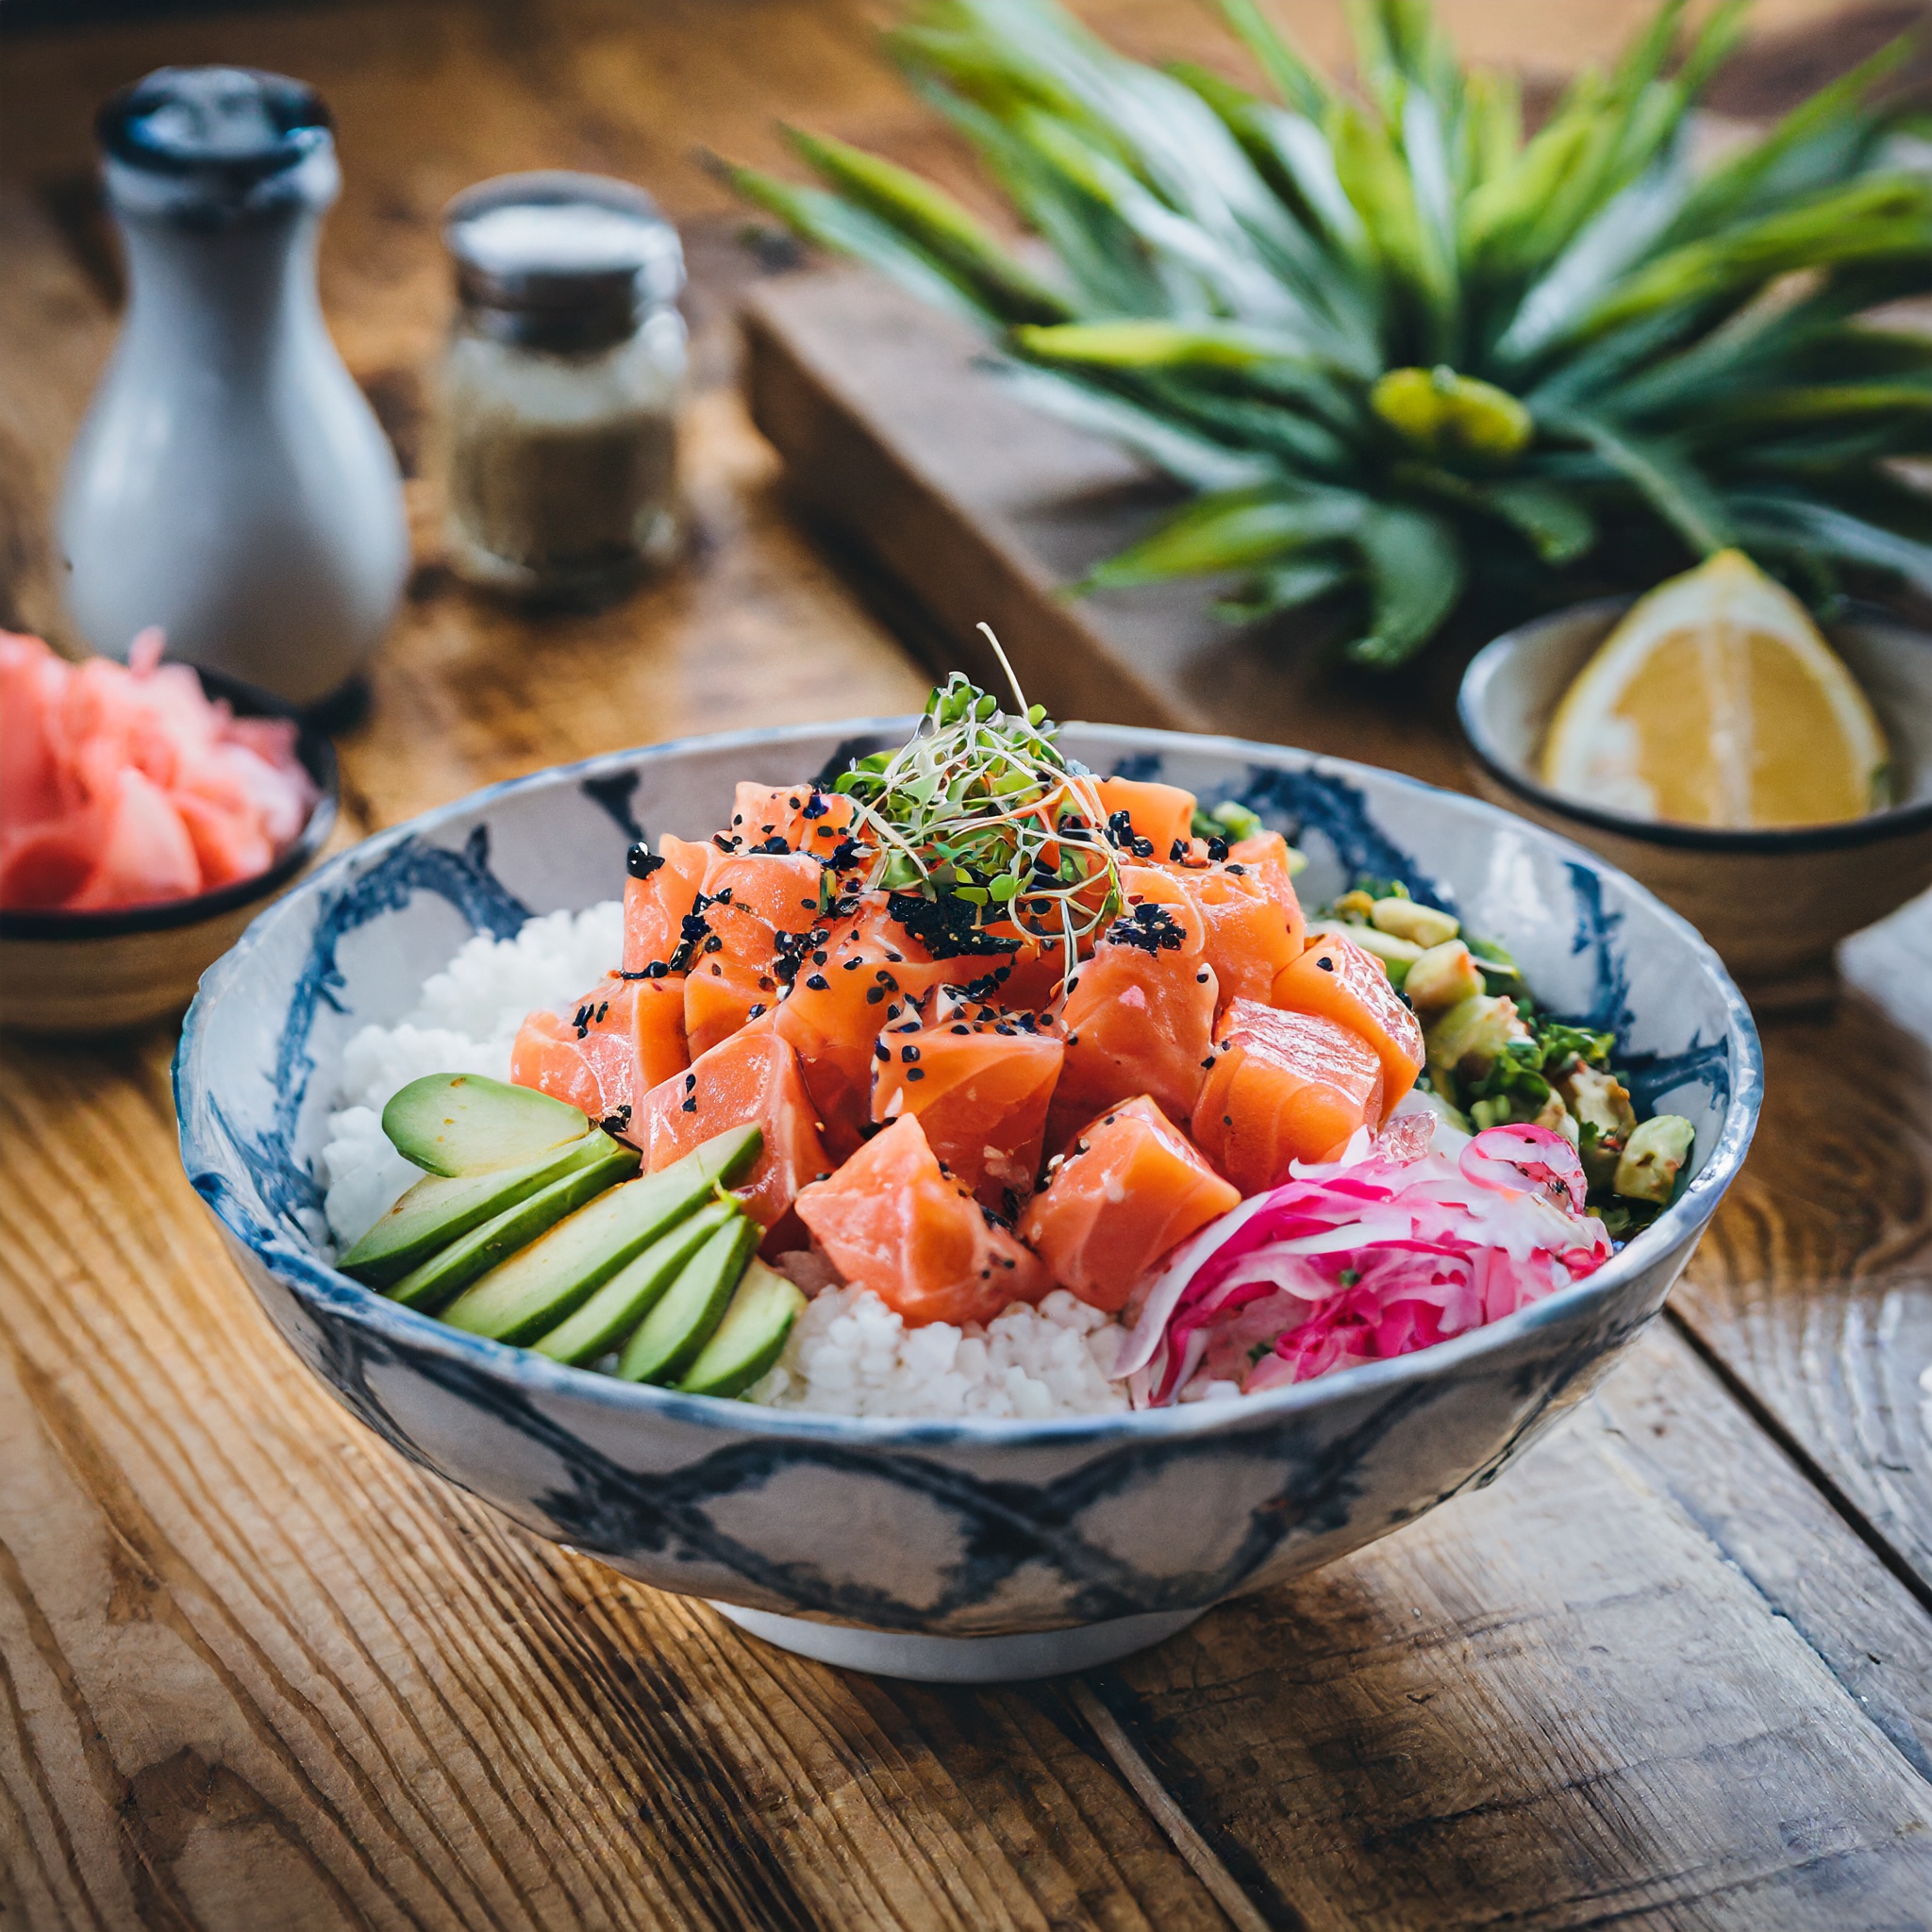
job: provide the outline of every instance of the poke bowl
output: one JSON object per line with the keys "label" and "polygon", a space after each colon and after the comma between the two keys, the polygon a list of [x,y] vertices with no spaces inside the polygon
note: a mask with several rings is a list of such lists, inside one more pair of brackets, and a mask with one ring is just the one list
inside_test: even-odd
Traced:
{"label": "poke bowl", "polygon": [[1058,738],[1070,761],[1129,784],[1179,787],[1293,839],[1308,862],[1295,884],[1307,905],[1342,900],[1363,876],[1485,939],[1567,1026],[1616,1035],[1619,1070],[1638,1110],[1683,1123],[1683,1178],[1621,1245],[1603,1240],[1587,1271],[1447,1340],[1246,1392],[1075,1412],[842,1413],[628,1381],[452,1324],[355,1280],[337,1266],[348,1095],[387,1090],[439,1021],[422,1003],[462,947],[583,934],[651,841],[703,841],[730,819],[738,786],[794,787],[908,739],[915,720],[874,719],[675,741],[559,768],[487,790],[369,840],[323,867],[262,916],[203,980],[175,1063],[183,1162],[276,1329],[350,1411],[403,1453],[542,1535],[654,1586],[707,1598],[756,1635],[836,1664],[926,1680],[993,1681],[1084,1668],[1160,1641],[1223,1600],[1329,1562],[1497,1473],[1590,1391],[1660,1307],[1741,1162],[1759,1109],[1762,1061],[1747,1007],[1703,940],[1641,888],[1582,849],[1492,807],[1385,772],[1258,742],[1077,724]]}

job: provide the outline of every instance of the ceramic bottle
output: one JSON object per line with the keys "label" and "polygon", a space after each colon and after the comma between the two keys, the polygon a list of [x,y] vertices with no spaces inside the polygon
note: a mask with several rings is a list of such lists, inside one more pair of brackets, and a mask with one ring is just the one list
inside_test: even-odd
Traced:
{"label": "ceramic bottle", "polygon": [[130,298],[121,336],[70,458],[58,517],[73,617],[95,650],[120,657],[146,625],[164,628],[171,657],[219,669],[299,704],[315,704],[349,687],[381,641],[399,600],[409,554],[400,479],[392,450],[328,337],[316,291],[320,219],[338,194],[341,179],[325,108],[311,90],[281,76],[234,69],[161,69],[107,103],[99,121],[108,199],[124,242]]}

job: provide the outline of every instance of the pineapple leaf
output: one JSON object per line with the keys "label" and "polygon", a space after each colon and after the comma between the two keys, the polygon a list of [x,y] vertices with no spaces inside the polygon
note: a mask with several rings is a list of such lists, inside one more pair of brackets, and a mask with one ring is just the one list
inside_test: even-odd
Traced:
{"label": "pineapple leaf", "polygon": [[1330,90],[1288,40],[1266,17],[1255,0],[1218,0],[1221,14],[1287,105],[1303,115],[1319,121],[1330,97]]}
{"label": "pineapple leaf", "polygon": [[1109,589],[1159,582],[1177,576],[1248,570],[1341,537],[1357,536],[1372,512],[1363,499],[1341,492],[1288,491],[1276,484],[1202,496],[1139,543],[1093,567],[1077,590]]}
{"label": "pineapple leaf", "polygon": [[833,192],[735,169],[727,178],[807,239],[864,261],[984,332],[989,368],[1030,405],[1125,447],[1195,493],[1177,514],[1089,573],[1076,591],[1234,574],[1224,613],[1250,617],[1338,593],[1355,601],[1353,658],[1389,669],[1413,657],[1478,582],[1487,600],[1541,608],[1610,577],[1640,589],[1674,561],[1743,541],[1810,596],[1870,581],[1932,582],[1932,498],[1898,461],[1932,455],[1932,341],[1860,318],[1932,290],[1932,188],[1902,137],[1922,123],[1872,98],[1907,43],[1888,47],[1708,166],[1691,151],[1691,110],[1741,34],[1747,0],[1663,0],[1613,65],[1578,74],[1540,129],[1525,140],[1516,83],[1504,75],[1460,70],[1428,0],[1348,0],[1357,91],[1318,75],[1257,0],[1213,0],[1277,101],[1200,67],[1154,68],[1124,58],[1052,0],[911,0],[916,11],[885,41],[916,92],[962,135],[1031,241],[1021,245],[909,171],[820,135],[793,135],[794,149]]}
{"label": "pineapple leaf", "polygon": [[1371,585],[1371,629],[1346,646],[1347,655],[1357,662],[1381,669],[1391,669],[1411,658],[1430,640],[1460,595],[1465,573],[1461,547],[1453,525],[1442,516],[1414,508],[1370,506],[1354,533],[1354,541],[1363,557]]}

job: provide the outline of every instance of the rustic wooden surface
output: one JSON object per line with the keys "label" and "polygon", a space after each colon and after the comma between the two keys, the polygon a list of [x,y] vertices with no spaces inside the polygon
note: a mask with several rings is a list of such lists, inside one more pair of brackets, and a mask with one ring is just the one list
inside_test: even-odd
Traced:
{"label": "rustic wooden surface", "polygon": [[[1496,1484],[1300,1585],[1233,1604],[1148,1656],[1076,1681],[986,1692],[924,1690],[829,1671],[758,1646],[701,1606],[649,1591],[515,1529],[375,1442],[300,1370],[259,1315],[177,1167],[167,1091],[172,1037],[0,1052],[0,1926],[951,1926],[1927,1925],[1932,1920],[1932,1340],[1928,1256],[1932,921],[1921,910],[1855,942],[1856,993],[1834,1013],[1769,1033],[1770,1099],[1757,1151],[1664,1323],[1574,1421]],[[685,467],[698,534],[687,566],[614,611],[531,625],[457,591],[436,562],[434,481],[411,482],[421,562],[365,724],[342,741],[350,830],[366,831],[488,781],[591,750],[685,731],[908,706],[921,676],[822,551],[797,530],[732,384],[729,309],[756,273],[692,148],[774,160],[779,112],[946,170],[958,165],[871,56],[858,4],[343,5],[0,42],[0,621],[61,630],[43,510],[111,331],[115,275],[87,193],[87,117],[99,94],[163,60],[238,59],[311,77],[337,109],[348,185],[325,245],[325,296],[339,341],[407,456],[416,454],[446,297],[433,225],[443,197],[479,175],[539,163],[601,167],[646,180],[688,228],[700,367]],[[1460,0],[1444,8],[1471,49],[1548,75],[1614,43],[1643,8]],[[1212,30],[1179,0],[1116,0],[1104,22],[1142,53],[1198,51]],[[1446,741],[1422,711],[1399,760],[1446,772]],[[1317,691],[1285,738],[1357,729]],[[1318,55],[1340,52],[1332,11],[1291,9]],[[1779,0],[1766,25],[1801,25],[1824,8]]]}

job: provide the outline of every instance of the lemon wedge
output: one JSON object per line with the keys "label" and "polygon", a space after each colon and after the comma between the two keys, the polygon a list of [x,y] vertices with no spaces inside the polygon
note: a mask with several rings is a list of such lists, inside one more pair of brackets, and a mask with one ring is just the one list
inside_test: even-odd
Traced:
{"label": "lemon wedge", "polygon": [[1629,610],[1570,687],[1552,720],[1541,759],[1544,782],[1568,797],[1632,815],[1717,827],[1761,827],[1828,823],[1861,816],[1879,805],[1888,754],[1883,733],[1862,691],[1795,598],[1736,550],[1725,550],[1646,594]]}

